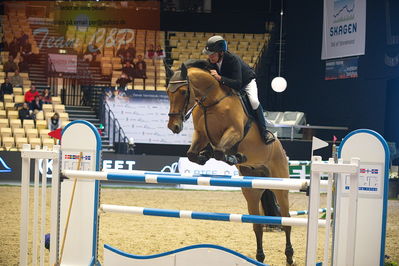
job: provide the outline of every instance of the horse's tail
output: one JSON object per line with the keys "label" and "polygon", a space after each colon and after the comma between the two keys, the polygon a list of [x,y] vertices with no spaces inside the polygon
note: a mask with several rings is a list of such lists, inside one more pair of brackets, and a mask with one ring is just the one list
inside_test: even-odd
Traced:
{"label": "horse's tail", "polygon": [[281,216],[280,208],[278,204],[277,203],[276,198],[274,194],[271,190],[267,189],[263,192],[261,199],[261,202],[265,215],[270,216]]}

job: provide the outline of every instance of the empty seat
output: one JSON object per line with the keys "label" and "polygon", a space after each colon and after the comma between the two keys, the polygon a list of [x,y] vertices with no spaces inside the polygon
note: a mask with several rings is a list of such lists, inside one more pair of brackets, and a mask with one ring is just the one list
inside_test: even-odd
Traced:
{"label": "empty seat", "polygon": [[9,123],[8,119],[0,118],[0,128],[4,128],[9,127]]}
{"label": "empty seat", "polygon": [[59,104],[61,104],[61,98],[59,97],[52,97],[52,102],[54,105]]}
{"label": "empty seat", "polygon": [[48,112],[44,113],[44,116],[46,120],[47,120],[52,117],[55,113],[53,112]]}
{"label": "empty seat", "polygon": [[24,144],[28,144],[28,142],[27,138],[17,138],[15,142],[16,143],[16,147],[19,149],[22,149],[22,147]]}
{"label": "empty seat", "polygon": [[23,103],[25,102],[24,95],[15,95],[14,100],[15,103]]}
{"label": "empty seat", "polygon": [[33,120],[23,120],[23,128],[27,129],[28,128],[33,128],[35,127],[34,122]]}
{"label": "empty seat", "polygon": [[21,138],[25,137],[25,130],[22,128],[14,128],[12,132],[15,139],[17,138]]}
{"label": "empty seat", "polygon": [[15,87],[17,88],[13,88],[13,92],[15,96],[20,95],[22,95],[23,94],[22,89],[23,88]]}
{"label": "empty seat", "polygon": [[37,146],[41,146],[42,142],[41,144],[41,139],[39,138],[29,138],[29,144],[31,144],[31,147],[35,148]]}
{"label": "empty seat", "polygon": [[11,119],[17,119],[19,115],[18,116],[18,111],[12,110],[10,110],[6,113],[8,113],[8,118]]}
{"label": "empty seat", "polygon": [[39,137],[43,139],[45,138],[49,138],[51,137],[47,134],[51,131],[47,129],[40,129],[39,132]]}
{"label": "empty seat", "polygon": [[69,114],[67,113],[59,113],[59,118],[62,120],[69,120]]}
{"label": "empty seat", "polygon": [[50,138],[44,138],[43,137],[42,142],[43,147],[49,147],[47,148],[52,149],[54,145],[54,140]]}
{"label": "empty seat", "polygon": [[37,113],[36,114],[35,116],[36,120],[43,120],[44,118],[44,113],[45,112],[41,111]]}
{"label": "empty seat", "polygon": [[13,95],[7,94],[5,94],[4,97],[4,101],[5,103],[9,102],[13,102]]}
{"label": "empty seat", "polygon": [[5,110],[0,110],[0,118],[3,119],[7,117],[7,115]]}
{"label": "empty seat", "polygon": [[25,130],[27,138],[29,139],[30,138],[37,138],[38,136],[38,130],[35,128],[26,128]]}
{"label": "empty seat", "polygon": [[43,112],[53,112],[53,105],[51,104],[43,104],[42,107]]}
{"label": "empty seat", "polygon": [[41,129],[47,129],[47,121],[45,120],[37,120],[36,123],[36,128],[40,130]]}
{"label": "empty seat", "polygon": [[5,102],[4,104],[5,110],[15,110],[15,106],[14,102]]}
{"label": "empty seat", "polygon": [[64,105],[60,105],[56,104],[58,105],[54,105],[54,112],[63,113],[65,112],[65,107]]}
{"label": "empty seat", "polygon": [[0,135],[4,137],[11,137],[12,135],[12,129],[7,127],[3,127],[5,128],[0,128]]}
{"label": "empty seat", "polygon": [[21,120],[17,119],[10,119],[10,127],[13,128],[21,128],[22,126]]}
{"label": "empty seat", "polygon": [[11,149],[11,148],[15,147],[15,142],[13,137],[2,137],[2,146],[7,150]]}

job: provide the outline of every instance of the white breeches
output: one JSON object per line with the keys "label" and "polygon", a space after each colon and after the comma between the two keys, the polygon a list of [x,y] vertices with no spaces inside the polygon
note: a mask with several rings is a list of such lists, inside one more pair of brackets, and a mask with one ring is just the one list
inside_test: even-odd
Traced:
{"label": "white breeches", "polygon": [[251,81],[244,89],[248,95],[249,100],[252,108],[255,110],[259,107],[260,103],[258,97],[258,90],[257,85],[255,79],[252,79]]}

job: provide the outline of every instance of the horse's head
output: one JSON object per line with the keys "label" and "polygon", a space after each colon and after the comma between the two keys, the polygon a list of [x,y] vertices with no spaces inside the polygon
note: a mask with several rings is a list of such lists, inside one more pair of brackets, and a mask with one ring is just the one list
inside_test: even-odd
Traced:
{"label": "horse's head", "polygon": [[185,120],[185,116],[190,108],[193,106],[194,102],[193,94],[190,91],[188,84],[187,76],[185,72],[180,71],[176,71],[171,78],[168,85],[167,92],[169,98],[170,104],[168,127],[172,132],[177,134],[181,132],[183,128],[183,123]]}

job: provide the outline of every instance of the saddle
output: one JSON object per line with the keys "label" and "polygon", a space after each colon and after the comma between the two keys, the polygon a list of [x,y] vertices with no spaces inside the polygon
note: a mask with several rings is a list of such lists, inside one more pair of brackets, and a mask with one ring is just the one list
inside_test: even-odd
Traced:
{"label": "saddle", "polygon": [[242,106],[246,115],[247,115],[250,120],[256,121],[255,115],[251,105],[250,102],[248,95],[246,92],[247,91],[237,91],[233,89],[232,88],[232,93],[238,96],[240,100]]}

